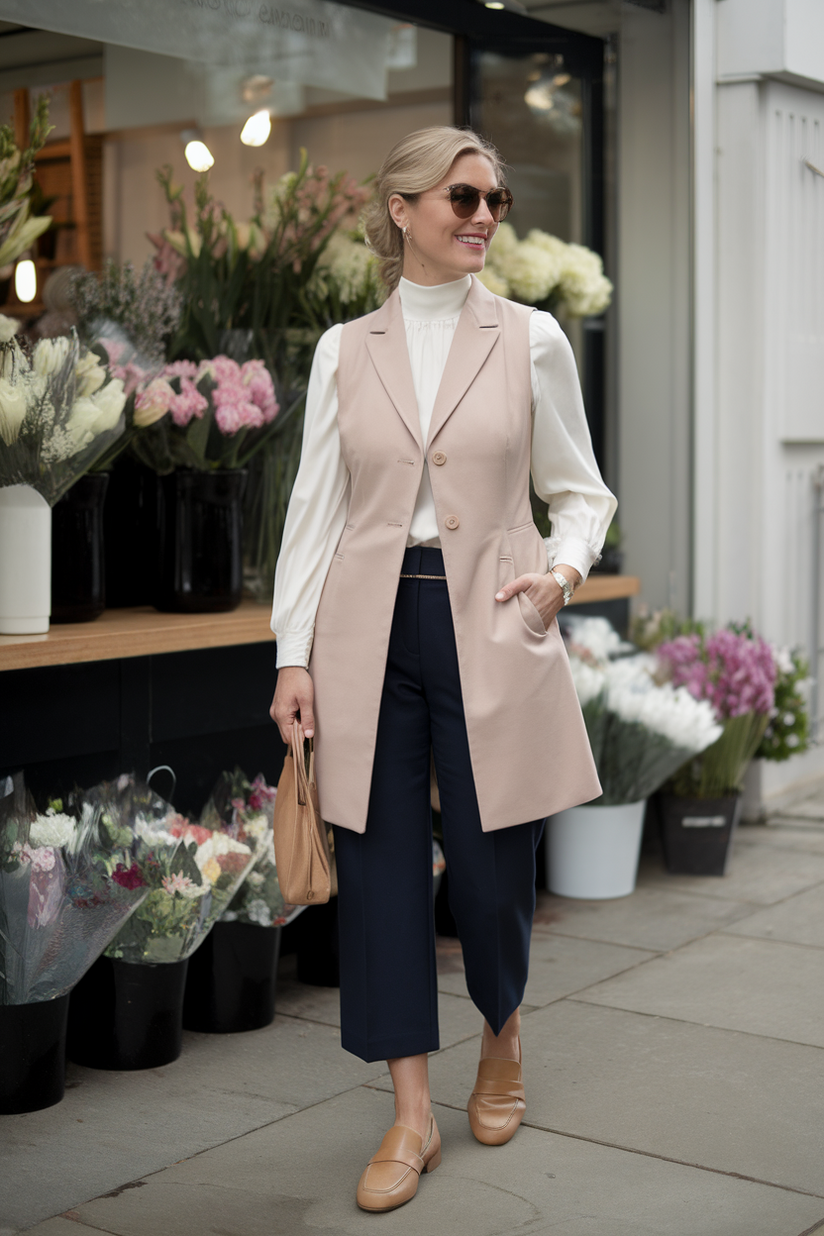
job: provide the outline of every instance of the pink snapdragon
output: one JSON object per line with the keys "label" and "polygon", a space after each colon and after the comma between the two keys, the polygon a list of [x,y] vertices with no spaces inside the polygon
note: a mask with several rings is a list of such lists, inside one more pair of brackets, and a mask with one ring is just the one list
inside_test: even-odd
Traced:
{"label": "pink snapdragon", "polygon": [[668,665],[674,686],[684,685],[695,698],[710,700],[719,721],[751,713],[768,714],[773,710],[776,667],[770,647],[761,637],[725,628],[706,639],[696,634],[680,636],[659,646],[657,655]]}

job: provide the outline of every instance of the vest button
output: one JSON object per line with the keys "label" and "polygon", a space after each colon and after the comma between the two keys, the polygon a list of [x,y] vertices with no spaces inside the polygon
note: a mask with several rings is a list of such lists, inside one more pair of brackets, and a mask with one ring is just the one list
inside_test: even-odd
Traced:
{"label": "vest button", "polygon": [[438,451],[432,454],[432,461],[434,464],[439,466],[444,464],[446,462],[447,458],[446,454],[440,451]]}
{"label": "vest button", "polygon": [[457,516],[451,515],[445,518],[445,525],[447,529],[454,530],[458,528],[460,524],[460,520]]}

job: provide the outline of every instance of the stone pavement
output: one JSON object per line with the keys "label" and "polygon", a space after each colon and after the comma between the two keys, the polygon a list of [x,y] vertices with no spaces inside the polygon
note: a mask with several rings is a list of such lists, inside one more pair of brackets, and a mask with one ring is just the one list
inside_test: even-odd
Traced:
{"label": "stone pavement", "polygon": [[187,1034],[181,1060],[145,1073],[106,1073],[70,1066],[65,1101],[48,1111],[0,1119],[0,1234],[27,1230],[34,1236],[297,1236],[301,1233],[480,1236],[798,1236],[824,1230],[824,794],[763,825],[739,829],[727,878],[669,877],[654,856],[644,858],[636,893],[612,902],[579,902],[541,895],[522,1027],[528,1116],[514,1141],[504,1148],[483,1148],[471,1137],[464,1108],[473,1083],[479,1044],[479,1019],[466,994],[458,948],[444,940],[440,952],[441,1051],[431,1058],[433,1097],[444,1144],[442,1167],[421,1181],[414,1203],[382,1217],[362,1213],[353,1202],[357,1177],[394,1116],[386,1066],[364,1064],[339,1048],[337,991],[298,985],[284,964],[275,1025],[238,1037]]}

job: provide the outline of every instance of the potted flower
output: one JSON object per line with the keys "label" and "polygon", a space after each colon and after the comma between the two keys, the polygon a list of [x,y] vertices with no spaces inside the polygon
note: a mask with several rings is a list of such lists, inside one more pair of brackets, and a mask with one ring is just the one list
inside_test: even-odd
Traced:
{"label": "potted flower", "polygon": [[285,904],[278,882],[273,843],[272,822],[276,789],[268,785],[261,774],[251,784],[239,768],[234,773],[223,773],[201,815],[201,823],[208,827],[217,819],[240,841],[255,839],[260,855],[209,935],[190,960],[184,1004],[183,1024],[185,1028],[212,1033],[230,1033],[261,1028],[271,1023],[275,1014],[276,982],[282,928],[304,909]]}
{"label": "potted flower", "polygon": [[102,810],[107,827],[129,848],[133,882],[149,891],[136,912],[112,940],[105,952],[74,991],[70,1010],[68,1048],[70,1058],[95,1068],[132,1069],[156,1067],[176,1059],[182,1048],[182,1010],[188,961],[221,914],[258,856],[258,842],[238,841],[222,828],[209,829],[193,824],[148,787],[125,775],[113,783],[104,783],[83,795],[83,803]]}
{"label": "potted flower", "polygon": [[595,899],[627,896],[635,887],[646,799],[689,757],[712,744],[721,732],[709,703],[696,701],[685,688],[655,680],[656,660],[647,654],[619,655],[629,650],[604,618],[570,619],[565,624],[570,634],[570,663],[603,793],[595,802],[561,812],[549,819],[547,853],[547,885],[552,892],[565,896]]}
{"label": "potted flower", "polygon": [[675,686],[684,686],[695,699],[709,702],[723,730],[718,740],[675,772],[659,799],[659,811],[665,860],[668,871],[691,874],[723,875],[740,810],[744,776],[765,735],[775,704],[776,663],[770,646],[748,626],[731,625],[711,634],[696,632],[662,642],[656,649],[660,664]]}
{"label": "potted flower", "polygon": [[86,473],[123,431],[126,397],[122,381],[112,375],[99,355],[81,346],[76,336],[39,340],[32,349],[22,346],[16,337],[18,323],[0,315],[0,634],[42,633],[48,630],[51,607],[51,507]]}
{"label": "potted flower", "polygon": [[66,1029],[69,993],[149,891],[133,879],[130,856],[105,827],[98,812],[86,811],[78,816],[64,811],[60,800],[38,813],[20,774],[0,781],[0,1042],[0,1114],[34,1111],[61,1100],[64,1086]]}

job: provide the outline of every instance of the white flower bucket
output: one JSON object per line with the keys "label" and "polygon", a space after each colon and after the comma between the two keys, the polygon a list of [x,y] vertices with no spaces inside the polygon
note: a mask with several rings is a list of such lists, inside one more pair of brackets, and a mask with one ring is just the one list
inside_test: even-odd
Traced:
{"label": "white flower bucket", "polygon": [[627,896],[634,891],[636,880],[646,801],[614,806],[581,806],[568,809],[549,818],[546,850],[547,872],[547,886],[551,892],[561,896],[584,899],[606,899]]}
{"label": "white flower bucket", "polygon": [[34,488],[26,485],[0,486],[0,634],[39,634],[48,632],[51,607],[51,540],[52,518],[50,505]]}

